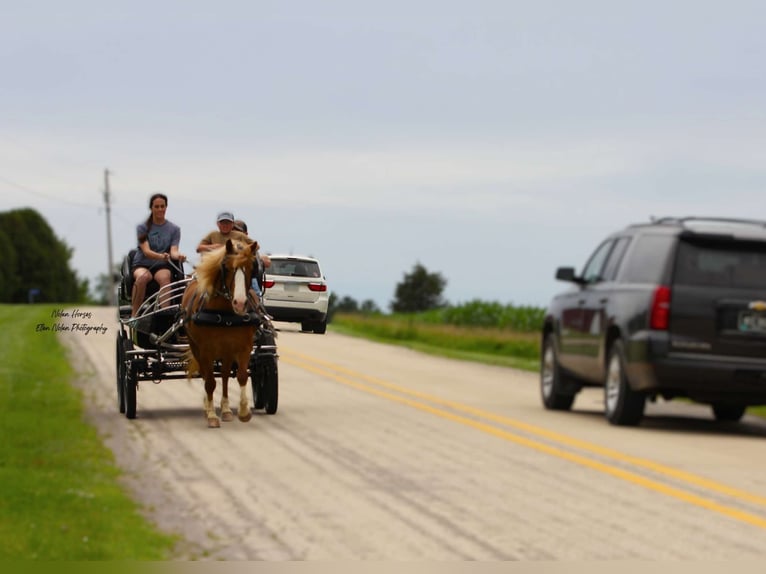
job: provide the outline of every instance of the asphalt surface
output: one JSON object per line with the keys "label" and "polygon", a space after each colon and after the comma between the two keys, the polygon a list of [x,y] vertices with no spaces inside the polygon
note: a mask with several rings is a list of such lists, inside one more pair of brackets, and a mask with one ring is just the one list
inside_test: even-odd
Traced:
{"label": "asphalt surface", "polygon": [[[272,416],[257,410],[249,423],[229,422],[208,430],[202,408],[202,382],[198,379],[140,383],[137,418],[130,421],[118,412],[116,402],[115,341],[118,325],[115,308],[93,308],[87,323],[107,328],[59,333],[80,373],[88,414],[124,470],[126,486],[161,529],[183,536],[177,558],[208,560],[370,560],[615,561],[658,560],[679,562],[758,560],[766,555],[766,423],[749,415],[739,424],[717,424],[706,407],[680,403],[651,404],[639,428],[616,428],[605,423],[600,392],[592,389],[580,394],[571,413],[547,412],[540,406],[537,375],[516,370],[431,357],[405,349],[334,334],[303,334],[295,324],[279,323],[279,410]],[[234,408],[239,395],[236,383],[231,394]]]}

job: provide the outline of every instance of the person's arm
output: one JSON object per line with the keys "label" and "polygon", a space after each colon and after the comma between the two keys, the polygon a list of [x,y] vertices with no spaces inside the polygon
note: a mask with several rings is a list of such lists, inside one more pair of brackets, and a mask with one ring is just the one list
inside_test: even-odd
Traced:
{"label": "person's arm", "polygon": [[147,259],[160,260],[167,260],[170,258],[170,254],[166,253],[160,253],[153,251],[149,245],[148,240],[145,240],[139,244],[139,246],[143,254]]}
{"label": "person's arm", "polygon": [[213,243],[212,238],[212,233],[207,234],[200,242],[196,249],[196,253],[201,253],[209,251],[221,246]]}
{"label": "person's arm", "polygon": [[181,233],[180,227],[176,226],[175,225],[173,234],[171,239],[170,256],[171,259],[182,262],[186,260],[186,256],[180,253],[179,248],[180,243]]}
{"label": "person's arm", "polygon": [[186,256],[180,253],[177,245],[172,245],[170,249],[170,258],[174,260],[180,261],[182,262],[186,260]]}
{"label": "person's arm", "polygon": [[201,242],[196,249],[197,253],[201,253],[211,251],[217,248],[222,247],[222,244],[218,244],[208,243]]}

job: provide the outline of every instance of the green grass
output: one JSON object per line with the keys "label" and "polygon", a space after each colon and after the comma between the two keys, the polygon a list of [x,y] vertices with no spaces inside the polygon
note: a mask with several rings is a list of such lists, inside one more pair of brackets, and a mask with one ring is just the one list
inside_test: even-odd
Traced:
{"label": "green grass", "polygon": [[370,315],[347,313],[338,313],[333,316],[330,326],[332,331],[366,338],[370,340],[395,344],[430,354],[483,363],[512,367],[534,372],[539,369],[540,344],[538,333],[519,332],[508,329],[484,327],[472,327],[433,323],[430,317],[421,320],[417,317]]}
{"label": "green grass", "polygon": [[0,305],[0,477],[0,560],[78,561],[89,560],[162,560],[170,557],[176,538],[158,532],[140,513],[137,505],[118,483],[119,473],[110,450],[103,445],[94,428],[85,421],[82,395],[71,383],[74,376],[65,352],[52,332],[35,332],[37,323],[49,324],[53,305]]}
{"label": "green grass", "polygon": [[[489,364],[512,367],[532,372],[540,372],[540,332],[530,332],[527,326],[537,321],[537,309],[530,308],[522,331],[507,328],[478,327],[439,323],[439,320],[454,321],[452,317],[431,311],[420,315],[387,315],[340,313],[334,315],[329,326],[330,331],[366,338],[370,340],[398,345],[429,354]],[[766,418],[766,406],[748,407],[748,413]],[[472,307],[471,321],[475,321],[476,313]]]}

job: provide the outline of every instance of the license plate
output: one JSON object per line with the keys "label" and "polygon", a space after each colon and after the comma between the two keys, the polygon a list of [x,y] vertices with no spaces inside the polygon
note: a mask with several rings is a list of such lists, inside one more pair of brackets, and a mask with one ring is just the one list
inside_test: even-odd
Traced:
{"label": "license plate", "polygon": [[766,333],[766,313],[761,313],[749,311],[739,313],[738,327],[740,331],[751,332]]}
{"label": "license plate", "polygon": [[285,291],[298,291],[299,287],[300,286],[296,283],[285,283],[284,288]]}

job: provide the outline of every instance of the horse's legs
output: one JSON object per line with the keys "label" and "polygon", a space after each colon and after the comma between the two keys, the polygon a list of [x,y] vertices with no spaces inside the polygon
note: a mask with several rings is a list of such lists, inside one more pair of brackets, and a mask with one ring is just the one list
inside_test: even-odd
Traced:
{"label": "horse's legs", "polygon": [[205,383],[205,390],[206,394],[203,402],[205,413],[208,423],[208,428],[220,428],[220,421],[216,414],[213,396],[216,387],[216,383],[212,369],[213,368],[206,367],[203,376]]}
{"label": "horse's legs", "polygon": [[223,366],[221,375],[222,385],[221,414],[221,419],[225,422],[229,422],[233,420],[234,416],[230,406],[228,394],[228,381],[230,373],[224,364]]}
{"label": "horse's legs", "polygon": [[241,422],[248,422],[252,417],[250,406],[250,402],[247,394],[248,370],[247,366],[249,362],[250,354],[250,350],[249,350],[239,358],[237,373],[236,377],[240,387],[240,400],[238,410],[238,417]]}

